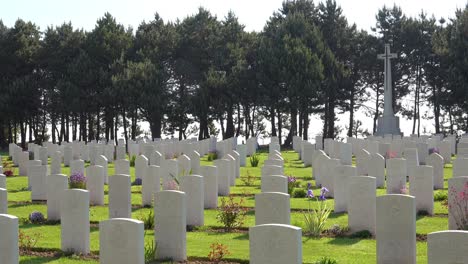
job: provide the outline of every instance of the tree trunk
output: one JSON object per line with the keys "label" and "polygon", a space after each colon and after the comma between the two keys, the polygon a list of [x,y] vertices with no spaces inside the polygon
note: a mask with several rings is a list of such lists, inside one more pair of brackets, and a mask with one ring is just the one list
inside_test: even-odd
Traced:
{"label": "tree trunk", "polygon": [[377,126],[377,122],[379,115],[379,98],[380,96],[379,89],[380,88],[376,87],[376,98],[375,113],[373,123],[373,134],[377,133],[376,132]]}
{"label": "tree trunk", "polygon": [[303,140],[308,140],[308,136],[309,120],[309,115],[307,111],[305,112],[304,113],[304,117],[303,134]]}
{"label": "tree trunk", "polygon": [[[100,139],[101,126],[100,121],[100,107],[97,107],[96,116],[96,135],[95,137],[98,142]],[[106,139],[108,139],[107,137]]]}
{"label": "tree trunk", "polygon": [[125,112],[125,109],[123,109],[122,114],[123,123],[124,133],[125,142],[126,146],[126,150],[128,151],[128,139],[127,124]]}
{"label": "tree trunk", "polygon": [[239,103],[237,103],[237,122],[236,137],[239,137],[241,129],[242,120],[241,119],[241,108]]}
{"label": "tree trunk", "polygon": [[281,113],[278,109],[277,113],[278,123],[278,132],[279,144],[282,145],[282,122]]}
{"label": "tree trunk", "polygon": [[270,112],[271,129],[271,134],[273,137],[278,135],[277,134],[275,123],[275,108],[272,106],[271,105]]}
{"label": "tree trunk", "polygon": [[352,137],[353,135],[354,117],[355,97],[354,99],[355,93],[354,84],[351,89],[350,102],[350,108],[349,110],[350,114],[349,121],[349,125],[348,134],[347,132],[348,137]]}
{"label": "tree trunk", "polygon": [[226,138],[232,138],[234,135],[234,128],[233,111],[233,107],[230,103],[227,109],[226,129]]}

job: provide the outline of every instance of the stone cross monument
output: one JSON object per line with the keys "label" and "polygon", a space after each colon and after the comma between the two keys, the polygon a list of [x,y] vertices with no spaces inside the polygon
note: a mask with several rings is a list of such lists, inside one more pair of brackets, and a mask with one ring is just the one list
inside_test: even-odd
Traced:
{"label": "stone cross monument", "polygon": [[390,45],[386,43],[385,48],[385,54],[378,54],[378,59],[384,60],[384,109],[383,116],[378,118],[378,124],[377,128],[376,135],[383,136],[387,134],[398,135],[402,135],[399,127],[399,118],[394,115],[393,107],[392,102],[392,88],[391,65],[390,59],[397,58],[397,54],[393,53],[390,53]]}

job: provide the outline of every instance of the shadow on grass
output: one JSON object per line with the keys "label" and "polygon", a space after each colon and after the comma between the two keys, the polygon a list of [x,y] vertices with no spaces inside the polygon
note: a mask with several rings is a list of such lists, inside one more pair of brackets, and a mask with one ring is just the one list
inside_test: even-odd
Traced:
{"label": "shadow on grass", "polygon": [[359,240],[361,239],[343,238],[334,238],[327,242],[329,244],[340,246],[348,246],[353,245],[361,241]]}
{"label": "shadow on grass", "polygon": [[247,233],[243,234],[239,234],[238,236],[234,237],[233,238],[233,239],[238,240],[248,240],[249,238],[249,234]]}

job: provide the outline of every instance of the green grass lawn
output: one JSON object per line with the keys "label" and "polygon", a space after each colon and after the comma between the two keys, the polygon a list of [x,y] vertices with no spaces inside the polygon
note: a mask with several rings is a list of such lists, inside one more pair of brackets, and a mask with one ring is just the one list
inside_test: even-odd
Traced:
{"label": "green grass lawn", "polygon": [[[313,263],[323,257],[329,257],[335,259],[339,263],[376,263],[376,241],[372,239],[355,239],[344,237],[336,238],[324,237],[320,239],[314,239],[303,236],[303,263]],[[249,257],[249,244],[248,235],[245,231],[229,233],[209,230],[220,230],[223,226],[216,220],[217,210],[205,210],[205,227],[187,233],[187,253],[190,258],[206,258],[209,252],[211,243],[220,242],[227,246],[231,254],[227,257],[247,264]],[[27,189],[27,178],[23,176],[7,177],[8,199],[8,213],[21,218],[27,218],[32,211],[39,211],[46,215],[47,209],[45,203],[30,203],[30,193]],[[259,152],[260,162],[258,167],[251,167],[247,157],[247,167],[241,167],[241,177],[244,178],[248,175],[255,178],[248,187],[242,179],[236,179],[236,186],[231,187],[231,193],[235,194],[237,200],[243,197],[245,201],[244,206],[250,209],[243,225],[243,230],[255,224],[254,210],[254,194],[260,192],[260,182],[261,168],[268,155],[264,152]],[[35,246],[37,251],[55,252],[60,253],[60,224],[48,225],[35,225],[27,223],[20,223],[20,230],[29,235],[40,234],[40,238]],[[440,202],[435,202],[435,217],[418,216],[416,224],[416,232],[421,235],[436,231],[446,230],[448,225],[447,208]],[[297,153],[290,151],[283,151],[282,154],[285,160],[285,175],[297,177],[304,187],[309,181],[315,187],[315,183],[312,177],[312,167],[305,167],[300,161]],[[94,254],[98,254],[99,248],[99,231],[97,227],[97,222],[108,219],[108,206],[90,206],[91,234],[91,250]],[[97,260],[84,259],[77,256],[66,256],[61,255],[56,257],[21,256],[21,263],[98,263]],[[305,198],[291,198],[291,224],[304,228],[303,216],[301,211],[318,205],[316,201],[310,201]],[[132,217],[137,219],[149,214],[150,208],[141,208],[141,186],[132,186]],[[347,227],[348,215],[332,213],[326,225],[327,229],[335,225]],[[426,242],[417,241],[417,263],[427,263]],[[444,169],[445,189],[441,191],[447,193],[447,180],[453,172],[450,164]],[[154,238],[154,231],[147,230],[145,236],[147,243]],[[385,195],[385,189],[376,189],[376,195]],[[213,164],[203,157],[201,161],[202,165]],[[329,207],[333,208],[333,198],[326,201]],[[113,164],[109,164],[109,175],[113,175]],[[107,187],[105,185],[105,203],[108,203]],[[62,173],[69,174],[69,168],[62,168]],[[134,179],[134,168],[131,168],[132,182]],[[320,191],[314,188],[315,195]],[[15,168],[15,176],[19,169]]]}

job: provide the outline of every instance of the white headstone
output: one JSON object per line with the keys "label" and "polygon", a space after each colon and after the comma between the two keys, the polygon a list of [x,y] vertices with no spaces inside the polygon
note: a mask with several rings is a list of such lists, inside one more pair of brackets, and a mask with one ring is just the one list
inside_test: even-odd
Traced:
{"label": "white headstone", "polygon": [[416,264],[416,205],[414,197],[406,195],[396,194],[390,194],[377,197],[376,206],[377,210],[376,217],[376,231],[377,253],[377,264],[396,263]]}
{"label": "white headstone", "polygon": [[335,167],[333,175],[334,181],[333,185],[334,191],[334,212],[336,213],[343,212],[347,212],[348,197],[349,187],[349,183],[348,181],[350,177],[357,176],[357,172],[356,168],[349,165],[341,165]]}
{"label": "white headstone", "polygon": [[368,175],[376,178],[376,187],[384,187],[385,185],[385,158],[381,155],[378,153],[373,153],[375,154],[371,154],[371,156],[368,168]]}
{"label": "white headstone", "polygon": [[73,159],[73,149],[71,145],[66,145],[64,148],[64,165],[65,167],[69,167],[71,162]]}
{"label": "white headstone", "polygon": [[261,191],[264,192],[276,192],[287,193],[288,191],[288,186],[287,177],[279,175],[269,175],[271,176],[261,178]]}
{"label": "white headstone", "polygon": [[290,225],[290,195],[286,193],[274,192],[264,192],[255,194],[255,225],[270,224],[281,224]]}
{"label": "white headstone", "polygon": [[183,176],[189,175],[191,172],[191,161],[189,157],[187,155],[183,154],[184,155],[179,156],[177,160],[178,164],[178,170],[180,175]]}
{"label": "white headstone", "polygon": [[99,236],[100,246],[99,255],[100,263],[125,264],[133,263],[136,264],[145,264],[144,226],[143,222],[132,219],[117,218],[99,222]]}
{"label": "white headstone", "polygon": [[302,232],[301,228],[289,225],[279,224],[266,224],[254,226],[249,228],[249,240],[250,260],[250,264],[286,264],[284,263],[293,264],[302,264]]}
{"label": "white headstone", "polygon": [[87,180],[86,187],[89,192],[90,200],[90,205],[104,205],[104,169],[102,166],[94,165],[86,168],[87,170]]}
{"label": "white headstone", "polygon": [[198,151],[193,150],[191,151],[190,151],[188,155],[190,159],[191,163],[191,168],[192,174],[199,174],[200,172],[200,155]]}
{"label": "white headstone", "polygon": [[8,208],[7,190],[3,188],[0,188],[0,214],[7,214]]}
{"label": "white headstone", "polygon": [[129,175],[118,174],[109,177],[109,189],[108,193],[109,199],[109,218],[131,218],[131,180]]}
{"label": "white headstone", "polygon": [[55,151],[52,155],[51,159],[50,172],[52,174],[61,174],[61,169],[62,155],[60,151]]}
{"label": "white headstone", "polygon": [[375,235],[376,200],[376,195],[375,190],[376,180],[374,177],[366,176],[357,176],[348,178],[349,187],[348,198],[348,225],[351,232],[356,232],[366,230]]}
{"label": "white headstone", "polygon": [[226,159],[219,159],[221,160],[216,160],[212,163],[217,167],[218,176],[217,178],[218,186],[218,195],[223,196],[228,196],[230,193],[230,175],[229,171],[230,167],[230,161]]}
{"label": "white headstone", "polygon": [[204,226],[204,180],[203,176],[195,175],[188,175],[181,178],[180,189],[181,191],[185,192],[187,199],[187,225],[194,226]]}
{"label": "white headstone", "polygon": [[430,166],[419,166],[415,169],[413,177],[410,178],[410,194],[415,197],[416,203],[416,211],[426,211],[429,215],[433,215],[434,206],[433,183],[433,168]]}
{"label": "white headstone", "polygon": [[9,264],[14,264],[19,263],[19,248],[18,244],[19,236],[18,237],[19,232],[19,228],[18,219],[16,216],[5,214],[0,214],[0,233],[2,234],[0,237],[0,259],[2,263]]}
{"label": "white headstone", "polygon": [[207,209],[212,209],[217,208],[218,194],[218,168],[215,166],[201,166],[200,169],[200,173],[204,178],[204,208]]}
{"label": "white headstone", "polygon": [[452,178],[448,180],[448,202],[449,208],[448,212],[449,224],[448,229],[453,230],[461,229],[464,224],[465,226],[468,219],[468,217],[464,214],[463,210],[459,210],[459,206],[463,206],[463,200],[460,200],[460,193],[463,192],[468,184],[468,176],[462,176],[458,177]]}
{"label": "white headstone", "polygon": [[161,186],[160,185],[161,167],[159,166],[151,165],[146,168],[145,174],[143,175],[142,186],[142,202],[143,206],[152,205],[153,197],[154,193],[158,191],[160,191]]}
{"label": "white headstone", "polygon": [[70,175],[74,174],[75,173],[80,173],[84,175],[85,173],[85,165],[84,160],[78,159],[80,160],[75,160],[71,161],[70,166]]}
{"label": "white headstone", "polygon": [[165,259],[169,258],[173,261],[183,261],[187,259],[186,246],[186,240],[187,198],[185,192],[171,190],[169,191],[161,191],[155,193],[155,240],[155,244],[157,244],[157,250],[156,255],[161,259]]}
{"label": "white headstone", "polygon": [[414,171],[419,164],[418,153],[416,148],[406,148],[404,151],[403,156],[405,160],[406,158],[407,174],[405,174],[411,178],[414,174]]}
{"label": "white headstone", "polygon": [[103,167],[104,179],[104,183],[107,184],[108,182],[108,159],[103,155],[98,155],[96,158],[96,165]]}
{"label": "white headstone", "polygon": [[31,184],[31,200],[35,201],[36,200],[43,200],[43,201],[47,200],[47,167],[46,165],[42,165],[40,166],[33,166],[29,167],[29,177]]}
{"label": "white headstone", "polygon": [[142,179],[147,167],[149,163],[147,158],[143,155],[140,155],[136,157],[135,162],[135,178],[138,179]]}
{"label": "white headstone", "polygon": [[263,177],[273,175],[282,175],[284,174],[284,170],[283,167],[275,165],[266,165],[262,167],[261,172],[261,176]]}
{"label": "white headstone", "polygon": [[452,177],[467,176],[468,176],[468,158],[458,158],[453,161],[453,169],[452,173],[453,173]]}
{"label": "white headstone", "polygon": [[115,175],[120,174],[130,175],[130,162],[127,160],[123,159],[119,159],[114,162],[114,173]]}
{"label": "white headstone", "polygon": [[403,189],[406,189],[406,176],[407,172],[406,163],[406,159],[394,158],[387,160],[387,194],[401,194]]}
{"label": "white headstone", "polygon": [[47,216],[48,220],[60,220],[60,211],[63,194],[64,190],[68,189],[68,177],[63,174],[54,174],[48,176],[47,183],[48,187],[47,188]]}
{"label": "white headstone", "polygon": [[444,263],[451,264],[464,263],[468,263],[468,253],[467,249],[468,241],[468,231],[454,230],[449,231],[441,231],[437,232],[429,233],[427,237],[427,256],[428,264],[439,264]]}
{"label": "white headstone", "polygon": [[62,200],[60,209],[61,221],[61,251],[70,252],[82,254],[88,254],[90,251],[90,228],[89,205],[89,192],[81,189],[72,189],[62,191]]}

